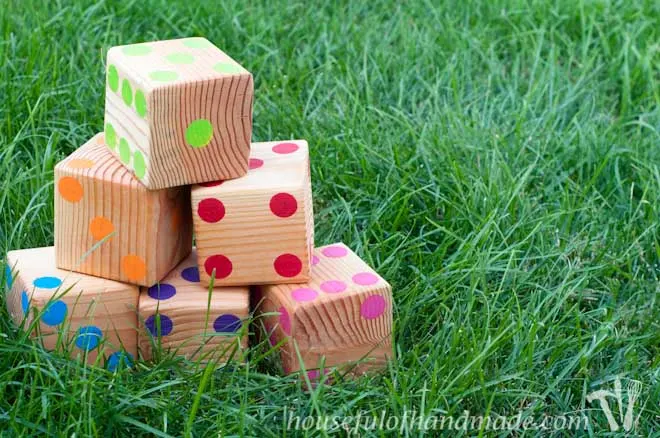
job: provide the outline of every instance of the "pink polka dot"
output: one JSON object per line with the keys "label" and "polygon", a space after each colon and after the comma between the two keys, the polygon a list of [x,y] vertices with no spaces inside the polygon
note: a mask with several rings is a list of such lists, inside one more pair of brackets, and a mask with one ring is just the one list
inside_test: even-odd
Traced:
{"label": "pink polka dot", "polygon": [[328,247],[327,247],[322,250],[322,254],[327,257],[334,258],[338,258],[346,256],[348,252],[346,248],[339,246],[330,246]]}
{"label": "pink polka dot", "polygon": [[291,323],[290,318],[288,312],[284,306],[282,306],[277,310],[280,314],[279,321],[280,326],[284,332],[288,337],[291,333]]}
{"label": "pink polka dot", "polygon": [[341,293],[347,289],[347,285],[343,281],[335,280],[330,280],[322,283],[320,287],[323,292],[330,293]]}
{"label": "pink polka dot", "polygon": [[315,256],[312,256],[311,263],[312,266],[319,264],[320,260],[319,257]]}
{"label": "pink polka dot", "polygon": [[297,210],[297,201],[295,197],[287,193],[278,193],[271,198],[270,203],[270,211],[277,216],[282,218],[286,218],[292,216]]}
{"label": "pink polka dot", "polygon": [[299,288],[292,291],[291,294],[293,299],[298,302],[304,302],[313,301],[318,296],[318,292],[313,289],[309,288]]}
{"label": "pink polka dot", "polygon": [[204,187],[211,187],[218,186],[224,183],[223,179],[218,181],[207,182],[203,182],[198,184]]}
{"label": "pink polka dot", "polygon": [[285,143],[280,143],[276,145],[272,148],[273,152],[280,154],[288,154],[296,152],[299,148],[297,144],[289,142],[283,142]]}
{"label": "pink polka dot", "polygon": [[367,298],[361,305],[361,314],[363,318],[371,320],[380,317],[384,312],[386,307],[386,303],[384,298],[380,295],[372,295]]}
{"label": "pink polka dot", "polygon": [[352,281],[356,284],[365,286],[370,285],[376,284],[379,280],[377,276],[371,273],[366,272],[362,272],[357,274],[352,277]]}
{"label": "pink polka dot", "polygon": [[225,215],[225,209],[224,205],[221,201],[214,198],[206,198],[201,201],[198,206],[198,214],[200,218],[204,221],[208,223],[215,223],[221,220]]}
{"label": "pink polka dot", "polygon": [[232,263],[229,258],[223,255],[217,254],[207,258],[204,265],[206,273],[210,276],[212,276],[215,269],[215,279],[223,279],[228,277],[232,273],[233,269]]}
{"label": "pink polka dot", "polygon": [[277,273],[281,276],[289,278],[299,275],[302,270],[302,263],[300,259],[296,256],[292,254],[283,254],[278,256],[274,262],[274,268]]}
{"label": "pink polka dot", "polygon": [[263,160],[256,158],[250,158],[249,161],[249,170],[254,170],[259,168],[263,166],[264,162]]}

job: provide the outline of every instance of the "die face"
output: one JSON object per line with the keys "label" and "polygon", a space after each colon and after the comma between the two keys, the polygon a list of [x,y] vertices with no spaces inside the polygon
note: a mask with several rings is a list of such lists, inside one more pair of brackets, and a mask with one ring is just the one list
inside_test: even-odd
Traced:
{"label": "die face", "polygon": [[192,246],[192,223],[188,188],[175,188],[156,191],[149,191],[113,157],[105,145],[103,135],[99,134],[57,165],[55,169],[55,242],[57,267],[128,283],[149,286],[161,279],[189,253]]}
{"label": "die face", "polygon": [[144,358],[151,359],[153,346],[158,345],[165,349],[170,349],[190,359],[202,358],[202,360],[221,359],[234,350],[237,339],[242,347],[247,347],[247,332],[243,327],[243,321],[249,316],[249,292],[247,287],[230,287],[214,289],[210,295],[208,288],[200,284],[196,258],[198,254],[194,252],[157,285],[141,289],[139,309],[142,328],[140,332],[140,351]]}
{"label": "die face", "polygon": [[203,38],[188,38],[115,47],[109,50],[107,66],[105,126],[117,137],[117,148],[112,150],[151,190],[213,180],[236,178],[247,172],[252,127],[252,112],[254,85],[252,75],[222,51]]}
{"label": "die face", "polygon": [[214,274],[214,286],[287,283],[303,282],[309,279],[310,265],[310,252],[313,245],[313,217],[308,148],[305,141],[256,143],[252,147],[251,169],[245,177],[229,181],[202,184],[192,187],[193,220],[199,257],[200,276],[202,284],[209,285]]}
{"label": "die face", "polygon": [[68,351],[74,356],[84,357],[87,362],[102,365],[109,360],[108,367],[118,366],[109,358],[126,357],[128,361],[137,354],[137,312],[139,289],[135,286],[61,270],[55,267],[54,247],[45,247],[8,252],[7,263],[12,271],[12,281],[8,298],[9,311],[17,325],[23,324],[23,328],[34,327],[31,332],[48,350],[62,349]]}

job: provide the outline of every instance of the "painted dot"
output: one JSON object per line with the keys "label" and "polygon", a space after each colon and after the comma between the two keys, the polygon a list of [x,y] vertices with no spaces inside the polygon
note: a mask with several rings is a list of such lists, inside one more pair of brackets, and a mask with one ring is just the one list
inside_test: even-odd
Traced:
{"label": "painted dot", "polygon": [[67,305],[63,301],[59,300],[58,301],[52,302],[46,307],[41,317],[41,321],[45,324],[49,326],[56,326],[61,324],[64,322],[67,312]]}
{"label": "painted dot", "polygon": [[108,69],[107,76],[108,84],[110,88],[113,92],[117,92],[118,91],[119,83],[119,77],[118,72],[115,66],[114,65],[110,65]]}
{"label": "painted dot", "polygon": [[135,108],[137,113],[140,117],[144,118],[146,117],[147,109],[147,104],[146,99],[142,90],[136,90],[135,95]]}
{"label": "painted dot", "polygon": [[200,38],[196,37],[194,38],[188,38],[183,41],[183,43],[186,47],[193,48],[208,48],[213,47],[213,44],[211,43],[207,40],[203,38]]}
{"label": "painted dot", "polygon": [[316,290],[309,288],[299,288],[292,291],[291,295],[294,300],[298,302],[304,302],[313,301],[318,296],[318,292]]}
{"label": "painted dot", "polygon": [[347,285],[343,281],[335,280],[324,281],[320,286],[321,290],[327,293],[341,293],[347,289]]}
{"label": "painted dot", "polygon": [[311,265],[314,266],[320,263],[320,259],[319,257],[314,255],[311,260]]}
{"label": "painted dot", "polygon": [[189,64],[193,63],[195,59],[193,55],[186,53],[173,53],[166,56],[166,59],[170,62],[174,64]]}
{"label": "painted dot", "polygon": [[122,257],[121,264],[122,270],[124,275],[131,281],[138,281],[143,279],[146,275],[146,264],[142,258],[138,256],[134,255],[127,255]]}
{"label": "painted dot", "polygon": [[149,73],[149,77],[153,80],[159,82],[168,82],[176,80],[178,77],[178,73],[174,71],[154,71]]}
{"label": "painted dot", "polygon": [[126,139],[122,138],[121,137],[119,144],[119,151],[120,159],[124,164],[128,164],[130,162],[131,154],[130,147]]}
{"label": "painted dot", "polygon": [[139,179],[143,179],[145,175],[146,171],[146,165],[145,161],[144,156],[140,150],[135,150],[133,157],[133,165],[135,174]]}
{"label": "painted dot", "polygon": [[286,335],[290,335],[291,333],[291,321],[288,312],[285,307],[281,306],[278,310],[280,314],[279,319],[279,324],[282,329]]}
{"label": "painted dot", "polygon": [[78,202],[82,199],[83,195],[83,189],[82,185],[78,181],[78,180],[72,177],[61,177],[58,183],[58,190],[60,194],[66,201],[73,202]]}
{"label": "painted dot", "polygon": [[214,324],[214,328],[215,332],[230,333],[237,332],[241,328],[242,324],[241,320],[237,316],[230,314],[224,314],[215,319]]}
{"label": "painted dot", "polygon": [[29,305],[30,301],[27,293],[24,289],[21,294],[21,306],[23,313],[23,314],[27,314],[29,310]]}
{"label": "painted dot", "polygon": [[384,312],[386,307],[386,303],[384,298],[380,295],[374,295],[369,297],[362,303],[360,311],[363,318],[368,319],[374,319],[380,317]]}
{"label": "painted dot", "polygon": [[124,102],[127,106],[131,106],[133,101],[133,97],[131,85],[125,78],[122,82],[122,91],[121,89],[122,98]]}
{"label": "painted dot", "polygon": [[204,221],[208,223],[215,223],[221,220],[225,215],[225,209],[224,205],[221,201],[214,198],[206,198],[199,202],[197,211],[200,218]]}
{"label": "painted dot", "polygon": [[162,283],[153,286],[148,289],[148,294],[152,299],[159,300],[166,300],[171,298],[176,295],[176,289],[173,285],[166,283]]}
{"label": "painted dot", "polygon": [[185,132],[185,139],[188,145],[194,148],[199,148],[207,146],[211,141],[213,134],[213,127],[209,120],[203,119],[198,119],[189,124]]}
{"label": "painted dot", "polygon": [[[146,327],[153,337],[159,337],[159,331],[161,336],[168,336],[172,332],[173,328],[173,321],[168,316],[161,314],[156,315],[152,315],[147,318],[145,322]],[[160,325],[160,331],[159,330],[159,323]]]}
{"label": "painted dot", "polygon": [[286,193],[278,193],[271,198],[270,203],[270,209],[272,213],[279,217],[283,218],[287,218],[293,215],[297,210],[297,201],[295,197],[290,194]]}
{"label": "painted dot", "polygon": [[95,163],[91,160],[89,159],[79,158],[75,158],[70,160],[66,163],[67,168],[78,169],[87,169],[93,167]]}
{"label": "painted dot", "polygon": [[348,253],[347,249],[343,247],[339,246],[330,246],[323,249],[322,252],[323,255],[330,258],[340,258],[346,256]]}
{"label": "painted dot", "polygon": [[224,183],[224,180],[218,180],[220,181],[216,181],[199,183],[200,186],[207,187],[213,187],[218,186]]}
{"label": "painted dot", "polygon": [[181,277],[185,280],[189,282],[193,282],[196,283],[200,281],[200,277],[198,268],[197,266],[194,266],[186,268],[181,272]]}
{"label": "painted dot", "polygon": [[206,273],[210,276],[212,276],[215,270],[215,279],[223,279],[228,277],[232,273],[233,269],[232,263],[230,259],[223,255],[218,254],[207,258],[204,265]]}
{"label": "painted dot", "polygon": [[90,325],[90,326],[79,327],[75,345],[80,349],[86,351],[90,351],[98,347],[102,338],[103,334],[100,328]]}
{"label": "painted dot", "polygon": [[107,368],[110,372],[114,372],[121,367],[128,369],[133,367],[134,363],[134,356],[130,353],[118,351],[111,354],[108,358],[106,364]]}
{"label": "painted dot", "polygon": [[113,127],[110,123],[106,123],[105,128],[105,136],[106,144],[109,148],[113,150],[116,148],[117,144],[117,139],[116,132]]}
{"label": "painted dot", "polygon": [[243,69],[237,64],[230,62],[221,62],[214,65],[213,69],[220,73],[229,74],[233,74],[242,73]]}
{"label": "painted dot", "polygon": [[264,165],[264,161],[260,159],[256,158],[250,158],[249,161],[249,170],[254,170],[259,168],[263,166]]}
{"label": "painted dot", "polygon": [[114,227],[111,221],[106,218],[101,216],[94,217],[90,223],[89,229],[90,233],[95,240],[101,240],[105,238],[109,235],[114,231]]}
{"label": "painted dot", "polygon": [[365,286],[370,285],[376,284],[379,280],[377,276],[371,273],[366,272],[362,272],[357,274],[352,277],[352,281],[356,284]]}
{"label": "painted dot", "polygon": [[285,143],[280,143],[274,146],[273,145],[272,151],[279,154],[288,154],[296,152],[299,148],[297,144],[289,142],[283,142]]}
{"label": "painted dot", "polygon": [[13,278],[11,270],[12,269],[8,266],[10,265],[5,265],[5,281],[8,288],[11,288],[13,284]]}
{"label": "painted dot", "polygon": [[281,276],[289,278],[299,275],[302,270],[302,263],[300,259],[296,256],[292,254],[283,254],[278,256],[274,262],[274,268],[277,273]]}
{"label": "painted dot", "polygon": [[62,284],[62,280],[60,278],[48,276],[43,276],[45,277],[40,277],[36,278],[33,282],[34,287],[46,289],[54,289],[58,287]]}
{"label": "painted dot", "polygon": [[123,53],[128,56],[143,56],[149,54],[153,49],[147,44],[132,44],[134,45],[129,45],[122,48]]}

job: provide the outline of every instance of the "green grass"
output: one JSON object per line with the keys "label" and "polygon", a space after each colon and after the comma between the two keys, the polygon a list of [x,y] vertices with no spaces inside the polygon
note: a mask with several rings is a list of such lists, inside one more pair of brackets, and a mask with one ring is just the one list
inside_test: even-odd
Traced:
{"label": "green grass", "polygon": [[159,1],[51,2],[8,0],[0,9],[0,251],[53,244],[53,166],[103,127],[104,59],[107,48],[117,44],[194,35],[206,36],[255,74],[254,141],[305,137],[311,146],[318,245],[344,240],[391,282],[394,288],[396,361],[383,375],[325,385],[310,393],[294,378],[280,377],[271,351],[257,345],[249,362],[208,371],[169,357],[114,375],[100,369],[84,368],[34,346],[10,325],[3,299],[0,323],[0,428],[7,436],[46,434],[65,436],[112,435],[281,436],[286,410],[299,414],[352,415],[362,411],[400,416],[405,409],[447,415],[487,413],[536,417],[582,411],[592,420],[584,436],[601,436],[608,427],[599,406],[585,401],[588,392],[610,388],[617,375],[644,383],[639,435],[660,434],[660,7],[657,1],[396,1],[287,3],[283,1]]}

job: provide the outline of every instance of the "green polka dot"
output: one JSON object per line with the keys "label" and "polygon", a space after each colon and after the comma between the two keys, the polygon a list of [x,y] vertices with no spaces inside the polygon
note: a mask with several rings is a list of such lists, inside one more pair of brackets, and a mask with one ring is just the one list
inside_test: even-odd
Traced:
{"label": "green polka dot", "polygon": [[194,62],[194,56],[191,55],[187,53],[172,53],[174,54],[167,55],[166,59],[170,62],[176,64],[190,64]]}
{"label": "green polka dot", "polygon": [[149,75],[150,79],[161,82],[167,82],[176,80],[178,77],[178,73],[174,71],[156,71],[149,73]]}
{"label": "green polka dot", "polygon": [[128,143],[126,139],[122,138],[121,138],[119,142],[119,151],[120,159],[124,164],[128,164],[130,162],[131,154],[130,148]]}
{"label": "green polka dot", "polygon": [[242,73],[243,69],[237,64],[229,62],[222,62],[214,65],[214,70],[221,73],[230,74]]}
{"label": "green polka dot", "polygon": [[133,99],[132,90],[129,82],[125,79],[124,79],[122,83],[122,92],[121,90],[123,100],[124,102],[127,106],[131,106]]}
{"label": "green polka dot", "polygon": [[144,157],[142,153],[138,150],[136,150],[133,157],[134,169],[136,175],[139,179],[143,179],[145,175],[146,171],[146,165]]}
{"label": "green polka dot", "polygon": [[188,126],[185,133],[185,141],[191,146],[195,148],[200,148],[208,145],[212,138],[213,134],[213,126],[207,119],[197,119]]}
{"label": "green polka dot", "polygon": [[148,54],[153,50],[150,46],[146,44],[133,44],[135,45],[130,45],[123,47],[122,51],[125,55],[130,56],[143,56]]}
{"label": "green polka dot", "polygon": [[208,48],[213,47],[213,44],[211,43],[207,40],[203,38],[188,38],[183,41],[184,45],[190,48]]}
{"label": "green polka dot", "polygon": [[135,95],[135,108],[139,116],[143,118],[146,117],[147,109],[147,103],[144,94],[141,90],[136,90]]}
{"label": "green polka dot", "polygon": [[106,123],[105,128],[105,142],[108,147],[113,150],[116,148],[117,141],[116,132],[114,128],[110,123]]}
{"label": "green polka dot", "polygon": [[119,83],[119,79],[118,72],[115,66],[114,65],[110,65],[108,69],[107,78],[109,87],[113,92],[117,92],[118,91]]}

